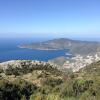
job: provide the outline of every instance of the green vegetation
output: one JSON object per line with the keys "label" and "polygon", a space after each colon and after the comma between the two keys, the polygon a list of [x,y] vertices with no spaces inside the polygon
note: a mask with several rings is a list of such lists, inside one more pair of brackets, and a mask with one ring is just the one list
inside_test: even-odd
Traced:
{"label": "green vegetation", "polygon": [[[46,70],[48,72],[53,73],[57,73],[55,74],[59,73],[58,74],[61,72],[48,63],[46,64],[41,63],[43,62],[38,62],[41,64],[36,63],[38,64],[32,64],[31,61],[23,61],[19,62],[21,64],[17,65],[13,64],[8,64],[8,66],[7,64],[8,68],[4,70],[4,73],[7,75],[13,75],[17,76],[22,75],[29,73],[30,73],[34,70]],[[0,71],[1,72],[3,72],[2,68]]]}
{"label": "green vegetation", "polygon": [[[67,74],[57,70],[57,69],[52,67],[49,65],[48,64],[44,66],[43,64],[34,66],[35,67],[30,67],[31,65],[24,66],[19,68],[13,66],[8,67],[8,69],[4,70],[0,70],[0,100],[99,100],[100,98],[100,61],[95,63],[94,63],[80,70],[79,72],[75,73],[67,73]],[[36,67],[37,66],[39,67]],[[30,69],[31,68],[33,69]]]}

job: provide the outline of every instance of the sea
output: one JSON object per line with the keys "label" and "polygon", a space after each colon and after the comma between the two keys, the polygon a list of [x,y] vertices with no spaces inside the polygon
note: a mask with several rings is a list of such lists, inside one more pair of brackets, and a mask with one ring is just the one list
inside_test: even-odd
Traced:
{"label": "sea", "polygon": [[10,38],[12,39],[8,38],[4,38],[0,39],[0,62],[2,62],[12,60],[35,60],[44,61],[48,61],[48,60],[56,58],[62,56],[69,56],[71,55],[66,55],[67,52],[68,54],[68,50],[47,50],[49,51],[43,50],[27,49],[23,48],[19,48],[18,46],[23,44],[27,44],[30,43],[43,41],[43,39],[32,39],[28,38],[30,39],[23,38],[25,39],[19,38],[21,39],[17,38]]}

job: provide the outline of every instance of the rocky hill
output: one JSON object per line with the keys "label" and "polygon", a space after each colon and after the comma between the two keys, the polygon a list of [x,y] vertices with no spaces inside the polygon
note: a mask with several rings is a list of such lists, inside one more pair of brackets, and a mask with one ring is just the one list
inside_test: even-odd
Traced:
{"label": "rocky hill", "polygon": [[17,75],[15,76],[26,74],[32,72],[34,70],[42,70],[51,71],[52,74],[55,70],[56,69],[57,71],[57,67],[47,62],[38,61],[24,60],[11,60],[13,61],[9,61],[1,63],[0,64],[0,70],[3,70],[3,72],[9,75]]}
{"label": "rocky hill", "polygon": [[96,52],[100,52],[100,43],[98,42],[94,42],[84,41],[74,40],[63,38],[59,38],[61,39],[56,39],[43,42],[37,43],[35,43],[23,45],[19,46],[22,48],[29,48],[33,49],[46,50],[67,50],[65,49],[69,50],[69,52],[75,55],[76,54],[84,55],[91,54],[95,54]]}
{"label": "rocky hill", "polygon": [[74,73],[70,72],[62,72],[57,69],[53,66],[48,63],[36,61],[18,60],[16,61],[12,61],[1,63],[0,64],[0,100],[99,100],[100,98],[100,61],[93,63]]}

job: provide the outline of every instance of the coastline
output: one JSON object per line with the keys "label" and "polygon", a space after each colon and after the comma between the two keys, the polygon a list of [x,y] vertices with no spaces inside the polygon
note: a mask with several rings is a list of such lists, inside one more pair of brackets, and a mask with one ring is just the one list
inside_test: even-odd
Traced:
{"label": "coastline", "polygon": [[28,49],[39,50],[43,50],[48,51],[53,50],[51,51],[55,50],[53,51],[64,50],[62,49],[54,49],[42,48],[33,48],[21,46],[19,44],[18,48],[24,49]]}

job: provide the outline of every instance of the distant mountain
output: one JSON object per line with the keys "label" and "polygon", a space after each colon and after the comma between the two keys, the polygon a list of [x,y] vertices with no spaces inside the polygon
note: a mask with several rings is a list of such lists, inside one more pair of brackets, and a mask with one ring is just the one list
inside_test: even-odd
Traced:
{"label": "distant mountain", "polygon": [[86,55],[89,54],[95,54],[96,52],[100,52],[100,43],[98,42],[94,42],[84,41],[74,40],[63,38],[59,38],[61,39],[56,39],[43,42],[28,44],[19,46],[21,47],[19,48],[28,48],[32,49],[45,50],[69,50],[69,52],[75,55],[76,54]]}

